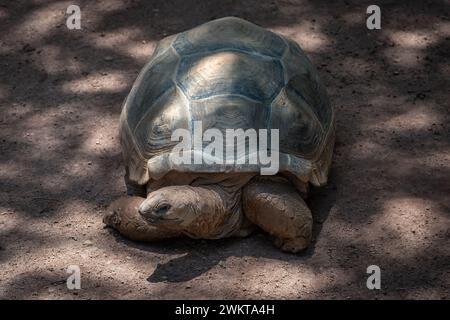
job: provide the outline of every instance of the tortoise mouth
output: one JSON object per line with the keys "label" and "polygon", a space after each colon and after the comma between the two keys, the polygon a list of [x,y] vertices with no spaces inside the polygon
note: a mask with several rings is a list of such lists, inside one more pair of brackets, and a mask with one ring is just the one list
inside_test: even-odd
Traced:
{"label": "tortoise mouth", "polygon": [[140,214],[143,216],[144,220],[148,223],[152,225],[171,224],[178,224],[180,221],[180,219],[176,218],[170,218],[158,215],[150,214],[152,215],[144,215]]}

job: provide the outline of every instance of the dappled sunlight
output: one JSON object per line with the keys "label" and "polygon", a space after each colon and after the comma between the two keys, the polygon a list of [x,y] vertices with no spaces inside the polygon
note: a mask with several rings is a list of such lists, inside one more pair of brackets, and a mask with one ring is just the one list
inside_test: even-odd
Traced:
{"label": "dappled sunlight", "polygon": [[425,130],[431,128],[433,124],[439,123],[441,121],[439,115],[434,113],[430,107],[431,106],[421,105],[422,106],[417,106],[399,115],[393,115],[388,119],[383,119],[382,122],[376,123],[372,125],[368,125],[368,128],[376,129],[382,126],[384,130],[393,130],[400,133],[404,130],[406,131],[411,130]]}
{"label": "dappled sunlight", "polygon": [[50,2],[41,7],[33,8],[32,6],[31,12],[27,13],[16,26],[8,31],[12,33],[12,37],[23,38],[27,35],[33,35],[33,41],[36,42],[45,37],[60,26],[65,24],[65,19],[64,14],[67,7],[72,3],[69,1],[62,1],[60,2]]}
{"label": "dappled sunlight", "polygon": [[101,2],[95,2],[94,7],[98,10],[104,12],[113,12],[121,10],[126,10],[128,5],[125,1],[121,0],[107,0],[109,1]]}
{"label": "dappled sunlight", "polygon": [[77,60],[77,58],[73,56],[71,57],[67,57],[69,53],[68,53],[66,48],[62,48],[56,45],[46,45],[39,48],[39,55],[36,56],[34,63],[37,68],[43,68],[48,75],[63,76],[67,76],[67,74],[76,74],[80,75],[81,71],[85,68],[83,61]]}
{"label": "dappled sunlight", "polygon": [[[111,152],[118,152],[118,126],[117,125],[105,128],[101,126],[98,130],[91,133],[83,142],[80,147],[80,149],[87,154],[99,154]],[[112,119],[102,119],[106,123],[112,123],[107,121]]]}
{"label": "dappled sunlight", "polygon": [[102,32],[100,40],[96,35],[88,36],[85,41],[94,47],[101,49],[106,49],[113,50],[129,58],[133,59],[142,64],[144,64],[148,61],[156,46],[156,41],[147,41],[147,36],[143,33],[141,29],[135,28],[123,28],[120,30],[115,30],[112,32]]}
{"label": "dappled sunlight", "polygon": [[447,230],[447,225],[450,221],[441,221],[429,219],[432,214],[431,210],[436,209],[430,202],[420,198],[404,197],[390,199],[383,204],[383,214],[377,218],[372,227],[379,228],[394,236],[389,238],[391,250],[396,250],[390,255],[405,257],[413,257],[419,252],[427,249],[435,240],[435,236],[440,232]]}
{"label": "dappled sunlight", "polygon": [[[13,213],[15,213],[15,209],[11,207],[1,206],[0,209],[0,225],[1,235],[7,234],[12,232],[23,223],[23,219],[22,219],[17,215]],[[0,261],[1,263],[1,259],[0,257]]]}
{"label": "dappled sunlight", "polygon": [[143,64],[144,64],[149,61],[150,58],[156,46],[156,42],[147,42],[143,43],[129,44],[123,52],[126,55],[138,61]]}
{"label": "dappled sunlight", "polygon": [[446,22],[440,21],[436,23],[435,26],[438,32],[439,32],[443,35],[441,36],[450,36],[450,22]]}
{"label": "dappled sunlight", "polygon": [[355,154],[354,158],[362,160],[365,159],[373,159],[374,156],[378,156],[386,154],[392,151],[387,147],[375,142],[370,139],[360,139],[358,142],[351,146],[351,148],[347,151]]}
{"label": "dappled sunlight", "polygon": [[93,47],[95,47],[104,50],[114,50],[115,54],[114,56],[107,56],[113,59],[117,53],[135,60],[143,65],[148,61],[156,45],[157,41],[148,41],[148,36],[139,28],[133,28],[128,27],[115,30],[110,32],[106,31],[102,32],[99,40],[98,34],[88,35],[83,41]]}
{"label": "dappled sunlight", "polygon": [[[0,20],[4,24],[0,41],[0,99],[2,113],[0,120],[0,298],[288,298],[448,298],[448,233],[450,205],[450,140],[447,83],[450,67],[447,61],[450,26],[443,14],[448,8],[448,3],[436,0],[431,7],[419,1],[382,4],[382,30],[366,30],[366,5],[350,1],[331,2],[299,0],[230,2],[198,4],[195,0],[153,1],[81,1],[82,30],[68,30],[65,25],[67,1],[13,1],[0,8]],[[207,21],[229,15],[238,16],[295,39],[314,63],[336,109],[337,124],[335,154],[328,185],[322,188],[313,188],[307,202],[313,212],[315,233],[311,248],[297,256],[283,253],[273,246],[269,235],[258,232],[248,238],[205,241],[182,238],[159,243],[142,244],[127,240],[103,225],[102,218],[109,203],[125,194],[124,171],[118,134],[119,117],[122,104],[140,70],[149,59],[159,40]],[[65,287],[66,269],[69,264],[80,265],[83,271],[83,290],[76,296]],[[377,263],[382,268],[384,292],[371,292],[365,287],[366,266]],[[206,74],[212,73],[214,60],[196,65]]]}
{"label": "dappled sunlight", "polygon": [[302,49],[308,52],[321,52],[325,50],[327,46],[331,45],[329,38],[323,33],[318,30],[312,30],[309,28],[307,23],[303,23],[297,27],[302,31],[294,32],[296,33],[286,34],[298,42],[302,44]]}
{"label": "dappled sunlight", "polygon": [[427,57],[425,50],[437,44],[441,41],[443,36],[436,30],[427,29],[423,30],[417,30],[412,31],[392,30],[383,31],[383,34],[389,39],[392,47],[385,49],[384,53],[385,57],[391,61],[396,65],[408,68],[421,67]]}
{"label": "dappled sunlight", "polygon": [[45,116],[41,112],[29,111],[29,116],[21,121],[21,126],[25,132],[19,137],[15,138],[19,138],[21,142],[26,143],[29,147],[25,155],[23,155],[25,161],[29,159],[34,159],[44,157],[51,157],[50,150],[61,150],[65,147],[66,143],[64,140],[64,136],[60,134],[55,135],[54,131],[56,126],[60,125],[58,116],[56,112],[57,108],[55,107],[52,112],[50,108]]}
{"label": "dappled sunlight", "polygon": [[124,90],[129,85],[127,81],[128,79],[122,74],[117,72],[115,73],[107,72],[109,73],[105,73],[99,72],[101,73],[86,76],[81,79],[67,82],[62,85],[62,89],[64,92],[81,94],[83,93],[106,92],[120,92]]}
{"label": "dappled sunlight", "polygon": [[1,164],[0,171],[0,175],[1,179],[11,179],[11,180],[24,174],[22,166],[21,168],[18,163],[10,162],[2,162]]}
{"label": "dappled sunlight", "polygon": [[82,40],[94,47],[105,49],[116,49],[120,51],[126,49],[127,45],[131,44],[140,40],[140,39],[144,40],[147,36],[142,29],[135,27],[123,27],[125,28],[116,29],[113,31],[104,31],[100,33],[100,37],[98,37],[98,34],[92,34],[88,35]]}
{"label": "dappled sunlight", "polygon": [[[279,299],[285,297],[308,299],[320,297],[321,293],[329,286],[355,284],[353,275],[332,267],[315,266],[292,264],[286,263],[280,266],[280,262],[267,259],[256,259],[250,256],[239,257],[231,257],[218,263],[210,272],[206,273],[206,277],[212,280],[215,273],[219,272],[223,275],[215,279],[216,285],[212,286],[194,282],[190,291],[186,292],[183,284],[177,284],[169,285],[163,281],[157,290],[156,295],[163,295],[169,298],[177,298],[204,299],[213,295],[226,299],[235,298],[239,299],[246,298]],[[244,260],[238,268],[230,268],[240,259]],[[184,292],[174,291],[174,286],[180,286]],[[297,272],[302,273],[301,277],[292,277]]]}
{"label": "dappled sunlight", "polygon": [[405,49],[425,49],[429,46],[434,44],[438,42],[439,38],[436,34],[430,34],[429,30],[423,31],[419,30],[411,31],[393,31],[389,30],[384,32],[394,44],[399,46]]}

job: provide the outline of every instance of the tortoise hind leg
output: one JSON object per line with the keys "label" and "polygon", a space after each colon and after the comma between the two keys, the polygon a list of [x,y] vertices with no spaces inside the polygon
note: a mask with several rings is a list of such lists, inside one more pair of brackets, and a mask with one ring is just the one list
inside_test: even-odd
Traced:
{"label": "tortoise hind leg", "polygon": [[179,236],[182,234],[176,232],[148,225],[139,214],[138,209],[140,205],[145,199],[145,198],[134,196],[124,196],[126,197],[121,197],[113,202],[108,208],[103,220],[106,225],[115,229],[128,239],[138,241],[156,241]]}
{"label": "tortoise hind leg", "polygon": [[244,187],[243,196],[243,206],[246,217],[252,222],[260,227],[265,231],[275,237],[275,245],[282,250],[295,253],[305,249],[309,245],[312,234],[312,217],[311,212],[295,188],[286,179],[279,177],[256,177]]}

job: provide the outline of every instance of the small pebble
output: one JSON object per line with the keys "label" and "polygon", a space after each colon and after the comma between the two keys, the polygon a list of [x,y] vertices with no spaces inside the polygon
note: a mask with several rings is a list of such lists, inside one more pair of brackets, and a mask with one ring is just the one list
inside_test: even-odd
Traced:
{"label": "small pebble", "polygon": [[92,246],[93,244],[93,242],[89,240],[87,240],[83,242],[83,245],[88,246]]}

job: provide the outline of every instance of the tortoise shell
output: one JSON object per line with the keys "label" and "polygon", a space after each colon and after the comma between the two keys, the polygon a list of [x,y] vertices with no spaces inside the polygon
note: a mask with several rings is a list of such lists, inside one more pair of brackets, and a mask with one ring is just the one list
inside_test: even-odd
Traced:
{"label": "tortoise shell", "polygon": [[215,128],[221,130],[237,128],[245,129],[279,129],[279,171],[288,171],[303,181],[309,181],[315,185],[325,185],[331,160],[334,141],[334,114],[325,89],[319,79],[317,72],[297,43],[290,39],[267,30],[239,18],[227,17],[208,22],[195,28],[163,39],[159,42],[150,60],[138,76],[123,106],[120,124],[120,133],[122,149],[129,180],[141,185],[146,184],[151,179],[159,179],[170,171],[191,172],[245,172],[260,171],[257,167],[250,165],[175,165],[168,156],[178,141],[170,141],[174,130],[180,128],[192,130],[193,121],[202,120],[202,129]]}

